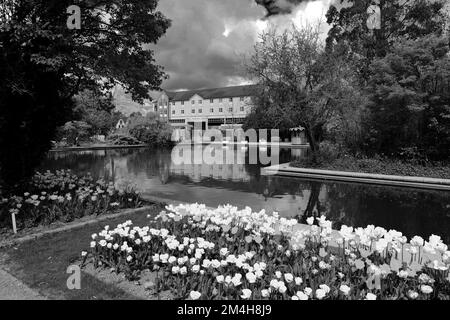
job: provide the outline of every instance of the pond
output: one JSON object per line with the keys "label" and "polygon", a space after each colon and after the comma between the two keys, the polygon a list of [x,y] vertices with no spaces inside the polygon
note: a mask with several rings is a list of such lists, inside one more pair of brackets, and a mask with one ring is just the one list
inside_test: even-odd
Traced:
{"label": "pond", "polygon": [[[217,206],[221,204],[230,204],[240,207],[250,206],[254,210],[264,209],[268,212],[276,211],[286,217],[297,217],[303,224],[308,216],[324,214],[336,223],[334,227],[339,228],[340,223],[358,227],[364,227],[370,224],[400,231],[409,237],[416,235],[427,237],[432,234],[441,235],[446,243],[450,243],[450,192],[338,182],[271,176],[264,176],[260,174],[261,165],[248,160],[253,148],[214,146],[214,148],[226,155],[230,150],[234,158],[233,164],[215,164],[197,157],[194,148],[190,147],[192,164],[185,164],[172,161],[172,151],[165,149],[132,149],[100,150],[69,152],[51,152],[42,164],[40,170],[70,169],[79,174],[91,173],[96,176],[113,179],[117,185],[133,184],[145,194],[181,201],[204,203],[209,206]],[[268,149],[269,154],[279,156],[280,163],[288,162],[305,156],[306,149],[280,149],[279,154]]]}

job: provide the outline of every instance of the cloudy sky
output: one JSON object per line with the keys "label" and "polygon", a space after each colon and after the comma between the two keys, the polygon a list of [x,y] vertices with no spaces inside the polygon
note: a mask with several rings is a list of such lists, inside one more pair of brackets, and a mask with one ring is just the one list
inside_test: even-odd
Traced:
{"label": "cloudy sky", "polygon": [[171,78],[163,83],[163,88],[169,90],[193,89],[234,85],[246,83],[242,76],[242,70],[241,63],[243,56],[251,51],[258,38],[258,34],[271,24],[278,27],[289,25],[293,22],[299,26],[306,21],[317,22],[324,16],[328,7],[332,0],[308,1],[299,5],[290,15],[274,16],[265,21],[260,20],[266,13],[264,7],[257,6],[254,0],[160,0],[159,9],[162,13],[172,20],[172,26],[158,44],[155,50],[157,63],[165,67],[165,70]]}

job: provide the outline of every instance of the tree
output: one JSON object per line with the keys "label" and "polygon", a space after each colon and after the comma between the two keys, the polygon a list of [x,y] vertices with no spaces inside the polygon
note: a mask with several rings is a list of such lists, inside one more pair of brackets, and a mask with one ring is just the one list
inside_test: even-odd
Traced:
{"label": "tree", "polygon": [[128,130],[131,136],[151,146],[170,146],[172,143],[172,127],[166,122],[160,120],[158,115],[154,113],[150,113],[145,116],[134,115],[134,117],[130,117],[129,121]]}
{"label": "tree", "polygon": [[84,90],[84,91],[75,96],[76,105],[75,107],[75,111],[77,119],[85,122],[91,126],[90,135],[107,135],[114,127],[121,118],[124,118],[124,115],[117,111],[114,111],[115,106],[112,102],[112,99],[110,95],[105,96],[100,93],[89,90]]}
{"label": "tree", "polygon": [[[389,48],[400,38],[416,39],[433,33],[442,34],[445,29],[446,15],[443,9],[447,0],[379,0],[374,2],[373,0],[339,0],[333,5],[331,5],[327,13],[327,22],[332,26],[328,33],[327,46],[330,51],[337,43],[345,42],[348,45],[351,52],[362,56],[370,61],[376,57],[383,57],[389,52]],[[369,16],[367,10],[371,4],[378,2],[381,10],[381,29],[377,30],[369,30],[367,26],[367,20]]]}
{"label": "tree", "polygon": [[302,126],[305,130],[314,159],[319,149],[319,145],[323,138],[327,126],[340,121],[340,115],[345,114],[338,111],[347,106],[343,101],[354,95],[354,77],[352,68],[341,57],[326,54],[319,37],[319,27],[312,27],[297,29],[293,25],[292,29],[286,30],[280,34],[273,29],[261,35],[261,40],[255,47],[255,51],[247,63],[247,70],[250,77],[258,83],[257,90],[254,100],[255,107],[246,123],[246,128],[267,128],[288,129],[293,127]]}
{"label": "tree", "polygon": [[[0,158],[0,177],[4,184],[17,185],[23,179],[29,177],[50,146],[50,141],[54,138],[57,128],[73,118],[73,96],[86,89],[105,93],[118,82],[129,91],[134,99],[139,102],[148,97],[149,90],[158,90],[165,75],[161,67],[154,64],[153,52],[148,44],[156,44],[171,24],[157,9],[158,0],[4,0],[0,6],[0,147],[2,151]],[[68,30],[66,8],[75,4],[81,8],[82,21],[80,30]]]}
{"label": "tree", "polygon": [[81,121],[69,121],[65,125],[58,129],[58,135],[60,139],[65,139],[69,145],[75,145],[81,141],[85,141],[89,138],[90,134],[91,126],[85,122]]}
{"label": "tree", "polygon": [[449,39],[437,36],[429,36],[413,40],[404,40],[396,44],[388,55],[383,58],[375,59],[370,68],[370,78],[368,90],[370,102],[369,107],[370,112],[366,130],[367,150],[398,156],[407,149],[415,149],[424,157],[428,157],[434,160],[447,160],[450,156],[450,54]]}

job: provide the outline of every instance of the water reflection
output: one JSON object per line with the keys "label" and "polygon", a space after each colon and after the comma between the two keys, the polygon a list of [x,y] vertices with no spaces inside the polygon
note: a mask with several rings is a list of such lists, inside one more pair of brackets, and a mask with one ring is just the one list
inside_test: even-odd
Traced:
{"label": "water reflection", "polygon": [[[223,164],[185,164],[173,163],[171,159],[171,150],[145,149],[135,150],[103,150],[59,153],[51,153],[42,165],[42,169],[56,169],[69,168],[80,174],[91,172],[97,176],[111,178],[118,184],[133,183],[146,193],[180,201],[204,203],[211,206],[228,203],[243,207],[247,205],[257,210],[278,211],[282,216],[297,217],[304,222],[307,217],[324,214],[339,224],[343,223],[355,226],[378,225],[399,230],[410,236],[417,234],[428,237],[431,233],[442,235],[450,243],[450,192],[356,184],[270,176],[261,176],[259,165],[248,164],[248,158],[253,146],[246,149],[227,147],[234,150],[234,155],[237,164],[227,164],[225,153]],[[306,149],[280,149],[279,153],[280,163],[305,157]],[[199,159],[192,153],[193,163]]]}

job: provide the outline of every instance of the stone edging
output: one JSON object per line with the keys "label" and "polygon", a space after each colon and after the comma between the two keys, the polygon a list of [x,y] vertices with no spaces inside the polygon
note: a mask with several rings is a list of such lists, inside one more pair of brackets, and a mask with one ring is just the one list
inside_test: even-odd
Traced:
{"label": "stone edging", "polygon": [[152,206],[146,206],[141,208],[131,209],[127,209],[117,213],[99,216],[95,218],[85,221],[70,223],[64,226],[53,229],[42,231],[14,239],[1,241],[0,244],[0,249],[12,246],[29,241],[38,239],[44,236],[49,235],[55,234],[67,231],[96,223],[130,214],[144,212],[154,207]]}
{"label": "stone edging", "polygon": [[271,175],[297,177],[311,178],[315,179],[328,180],[342,181],[362,183],[410,187],[443,190],[450,191],[450,179],[441,179],[420,177],[399,176],[351,172],[311,169],[290,167],[289,163],[286,163],[261,169],[261,174],[266,175]]}

